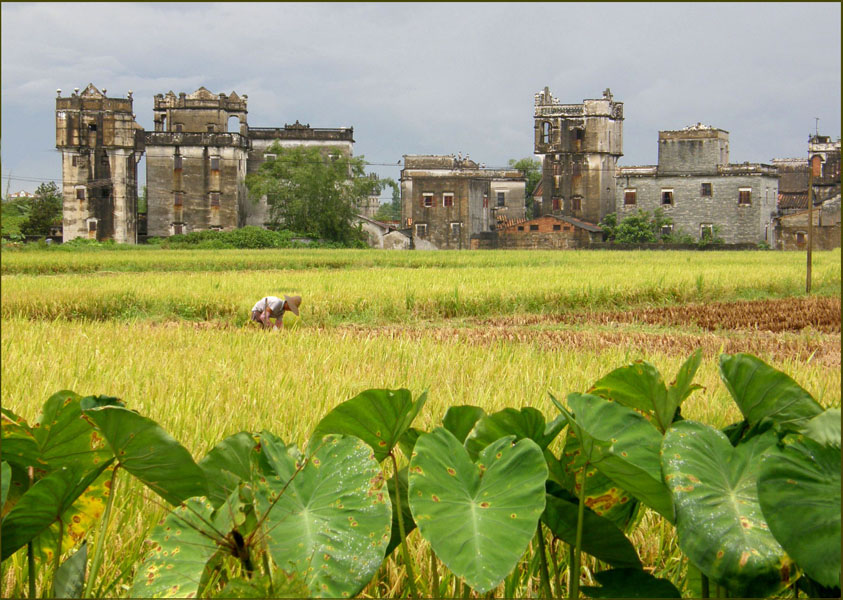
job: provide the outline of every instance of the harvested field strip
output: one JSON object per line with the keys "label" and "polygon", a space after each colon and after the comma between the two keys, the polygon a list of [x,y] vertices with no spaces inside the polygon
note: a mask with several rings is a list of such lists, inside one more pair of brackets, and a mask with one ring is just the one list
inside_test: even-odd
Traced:
{"label": "harvested field strip", "polygon": [[640,323],[669,326],[696,326],[709,331],[727,330],[760,330],[773,332],[798,331],[808,327],[824,333],[841,333],[841,302],[839,297],[802,297],[752,301],[724,302],[648,308],[608,312],[585,312],[554,315],[528,315],[483,322],[499,325],[503,322],[509,325],[536,325],[550,323],[577,324],[593,323],[610,325],[616,323]]}
{"label": "harvested field strip", "polygon": [[707,356],[714,357],[722,353],[746,352],[771,359],[809,361],[833,367],[841,365],[841,350],[839,340],[823,336],[810,338],[793,336],[786,337],[762,330],[750,336],[707,334],[652,333],[625,331],[540,330],[520,327],[500,326],[482,329],[443,327],[418,328],[398,327],[345,327],[326,329],[335,333],[346,331],[360,337],[384,337],[390,339],[425,339],[439,342],[454,341],[480,345],[490,345],[502,342],[531,344],[542,350],[566,350],[600,351],[618,347],[630,348],[645,354],[659,353],[684,357],[700,347]]}

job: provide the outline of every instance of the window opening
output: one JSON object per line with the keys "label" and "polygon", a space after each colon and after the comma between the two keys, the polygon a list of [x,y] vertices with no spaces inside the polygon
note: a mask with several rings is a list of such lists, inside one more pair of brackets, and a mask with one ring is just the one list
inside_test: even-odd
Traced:
{"label": "window opening", "polygon": [[450,193],[446,193],[448,194],[443,194],[443,206],[446,207],[452,207],[454,203],[454,194]]}
{"label": "window opening", "polygon": [[671,188],[670,190],[662,190],[661,195],[661,205],[674,205],[674,192]]}
{"label": "window opening", "polygon": [[538,224],[532,224],[529,226],[530,230],[531,231],[538,231],[539,227]]}
{"label": "window opening", "polygon": [[581,198],[579,197],[573,197],[571,200],[571,206],[572,210],[576,211],[580,211],[581,209]]}
{"label": "window opening", "polygon": [[415,227],[415,232],[416,236],[421,237],[426,237],[427,233],[427,224],[416,224]]}
{"label": "window opening", "polygon": [[751,188],[739,188],[739,196],[738,201],[739,205],[751,205]]}
{"label": "window opening", "polygon": [[633,189],[628,189],[624,191],[624,205],[629,206],[636,205],[637,201],[637,190]]}
{"label": "window opening", "polygon": [[701,183],[701,196],[704,197],[711,197],[712,195],[712,184],[707,182],[705,183]]}
{"label": "window opening", "polygon": [[211,157],[210,160],[210,167],[212,171],[219,171],[220,169],[220,158],[218,157]]}
{"label": "window opening", "polygon": [[423,193],[422,204],[422,206],[428,208],[433,206],[433,194],[431,193]]}
{"label": "window opening", "polygon": [[505,192],[500,191],[498,192],[497,193],[497,206],[500,207],[504,207],[505,205]]}

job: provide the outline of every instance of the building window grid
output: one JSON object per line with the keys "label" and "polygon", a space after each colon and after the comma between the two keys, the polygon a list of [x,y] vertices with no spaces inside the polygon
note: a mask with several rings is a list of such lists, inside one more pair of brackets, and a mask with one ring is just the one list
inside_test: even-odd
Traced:
{"label": "building window grid", "polygon": [[624,189],[624,206],[633,206],[637,204],[637,189]]}
{"label": "building window grid", "polygon": [[429,208],[433,206],[434,198],[432,193],[424,193],[422,196],[422,207]]}
{"label": "building window grid", "polygon": [[674,189],[661,189],[661,204],[664,206],[674,206]]}
{"label": "building window grid", "polygon": [[581,209],[581,197],[572,197],[571,202],[571,207],[572,211],[580,211]]}
{"label": "building window grid", "polygon": [[700,195],[703,197],[712,197],[712,184],[708,182],[701,183]]}
{"label": "building window grid", "polygon": [[452,193],[443,193],[443,207],[452,207],[454,204],[454,194]]}
{"label": "building window grid", "polygon": [[427,233],[427,224],[416,224],[415,227],[415,235],[418,237],[422,237],[422,238],[426,237]]}
{"label": "building window grid", "polygon": [[496,194],[497,202],[497,206],[500,207],[504,207],[506,204],[506,200],[505,202],[506,195],[504,191],[497,191]]}
{"label": "building window grid", "polygon": [[739,188],[738,197],[738,205],[751,205],[751,188]]}

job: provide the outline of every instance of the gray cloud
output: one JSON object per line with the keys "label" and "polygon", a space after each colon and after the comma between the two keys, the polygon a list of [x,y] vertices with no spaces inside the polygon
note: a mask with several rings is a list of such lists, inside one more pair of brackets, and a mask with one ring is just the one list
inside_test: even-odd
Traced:
{"label": "gray cloud", "polygon": [[[168,3],[2,3],[2,87],[3,173],[55,179],[61,169],[54,147],[54,96],[58,86],[67,93],[90,82],[116,96],[133,89],[138,120],[144,127],[152,128],[152,96],[169,90],[191,92],[202,85],[215,92],[249,94],[249,123],[260,127],[302,121],[316,127],[355,126],[356,152],[375,162],[396,162],[402,154],[463,151],[491,166],[532,154],[532,95],[547,84],[561,101],[574,103],[599,96],[606,86],[625,104],[624,164],[653,164],[656,159],[657,131],[702,122],[730,131],[732,161],[768,161],[775,156],[803,156],[817,116],[822,134],[840,135],[840,5],[832,3],[666,4],[546,4]],[[382,174],[397,177],[398,169],[376,168]],[[12,182],[14,188],[36,186]]]}

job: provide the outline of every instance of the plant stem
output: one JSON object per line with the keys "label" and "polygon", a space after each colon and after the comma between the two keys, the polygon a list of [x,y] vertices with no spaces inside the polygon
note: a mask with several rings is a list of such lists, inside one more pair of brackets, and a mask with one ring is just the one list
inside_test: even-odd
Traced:
{"label": "plant stem", "polygon": [[439,581],[437,565],[436,560],[436,556],[431,546],[430,549],[430,558],[431,580],[431,588],[430,592],[431,597],[435,598],[439,597]]}
{"label": "plant stem", "polygon": [[[34,549],[31,539],[27,544],[28,581],[29,594],[29,598],[36,599],[36,575],[34,559]],[[34,479],[34,467],[28,467],[28,488],[32,487]]]}
{"label": "plant stem", "polygon": [[701,573],[701,595],[704,600],[710,597],[709,583],[709,579],[705,574]]}
{"label": "plant stem", "polygon": [[91,565],[91,569],[88,576],[82,598],[89,598],[92,591],[94,583],[101,565],[104,552],[105,539],[110,518],[111,509],[116,491],[116,477],[120,467],[118,464],[114,469],[110,482],[108,499],[103,516],[100,529],[98,533],[94,555]]}
{"label": "plant stem", "polygon": [[398,467],[394,452],[390,451],[390,456],[392,460],[394,471],[393,475],[395,483],[395,490],[396,506],[399,528],[399,532],[401,536],[401,541],[402,555],[406,565],[409,582],[410,592],[410,597],[419,597],[415,585],[415,579],[411,561],[406,543],[406,534],[403,519],[399,484]]}
{"label": "plant stem", "polygon": [[573,552],[571,569],[570,573],[569,598],[574,599],[579,598],[580,559],[585,502],[585,491],[587,475],[588,463],[582,469],[582,479],[579,497],[577,523],[575,546]]}
{"label": "plant stem", "polygon": [[552,598],[552,593],[550,587],[550,582],[547,561],[545,543],[541,521],[537,522],[537,531],[540,561],[540,574],[542,589],[546,598]]}
{"label": "plant stem", "polygon": [[59,516],[58,522],[59,526],[57,547],[55,552],[53,573],[52,592],[52,597],[56,598],[55,581],[57,572],[60,566],[61,551],[63,539],[63,522]]}
{"label": "plant stem", "polygon": [[558,545],[558,539],[554,537],[551,542],[551,556],[554,572],[555,596],[561,598],[562,596],[562,590],[560,574],[560,570],[556,556],[556,549]]}

